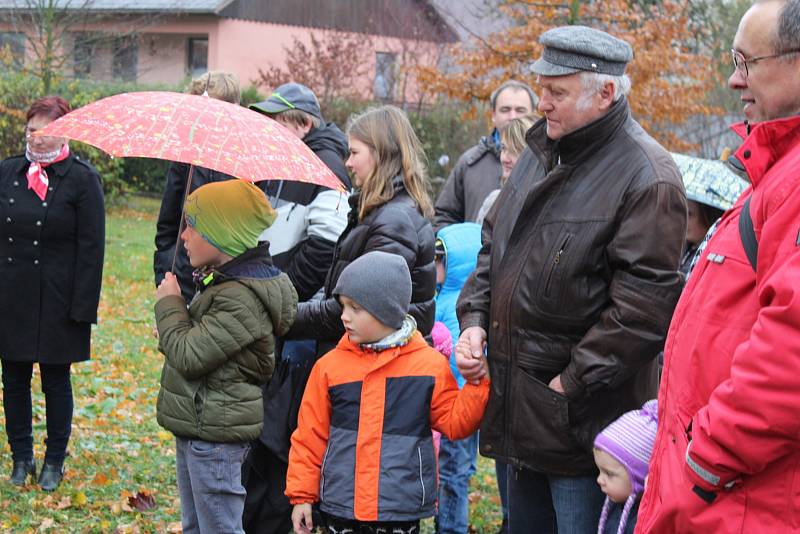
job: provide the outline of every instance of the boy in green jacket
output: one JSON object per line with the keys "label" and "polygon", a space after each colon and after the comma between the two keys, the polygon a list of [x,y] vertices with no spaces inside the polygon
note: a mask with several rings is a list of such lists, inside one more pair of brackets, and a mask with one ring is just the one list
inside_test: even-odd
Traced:
{"label": "boy in green jacket", "polygon": [[267,244],[258,245],[258,237],[276,218],[262,191],[249,182],[232,180],[207,184],[197,189],[186,200],[186,228],[181,235],[200,290],[187,308],[175,276],[169,272],[157,289],[155,311],[160,350],[165,356],[157,405],[157,422],[176,436],[176,464],[184,533],[243,532],[241,519],[246,492],[241,483],[241,466],[251,442],[260,435],[263,419],[262,386],[273,373],[275,337],[287,332],[295,317],[297,296],[288,276],[272,265]]}

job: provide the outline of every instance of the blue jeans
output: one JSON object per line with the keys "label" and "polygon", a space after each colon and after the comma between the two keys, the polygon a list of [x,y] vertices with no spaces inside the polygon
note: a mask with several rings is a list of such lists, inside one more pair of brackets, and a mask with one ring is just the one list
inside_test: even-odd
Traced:
{"label": "blue jeans", "polygon": [[187,534],[245,534],[242,525],[242,517],[246,493],[241,481],[242,464],[250,446],[245,443],[215,443],[198,440],[176,437],[176,460],[177,480],[181,503],[182,533]]}
{"label": "blue jeans", "polygon": [[495,470],[498,488],[498,492],[500,497],[502,510],[503,524],[507,529],[508,519],[508,490],[507,486],[508,472],[508,464],[500,460],[495,460]]}
{"label": "blue jeans", "polygon": [[598,485],[594,476],[573,477],[550,475],[508,466],[509,533],[513,534],[527,534],[531,532],[546,534],[592,534],[597,532],[600,515],[605,497]]}
{"label": "blue jeans", "polygon": [[464,439],[452,441],[442,434],[440,445],[439,460],[439,494],[437,523],[437,534],[465,534],[468,530],[469,519],[468,496],[470,479],[476,470],[475,462],[478,444],[478,432]]}

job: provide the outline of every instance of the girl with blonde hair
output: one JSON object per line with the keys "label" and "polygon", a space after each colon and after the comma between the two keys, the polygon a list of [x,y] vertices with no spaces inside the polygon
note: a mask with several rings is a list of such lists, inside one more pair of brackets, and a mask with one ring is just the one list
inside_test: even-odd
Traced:
{"label": "girl with blonde hair", "polygon": [[395,106],[382,106],[370,109],[351,118],[347,130],[350,152],[346,165],[353,177],[354,191],[349,200],[351,209],[347,226],[338,241],[325,286],[324,299],[301,303],[290,336],[317,339],[317,354],[323,354],[333,347],[345,332],[341,319],[341,306],[332,293],[342,271],[350,263],[367,252],[378,250],[398,255],[405,260],[411,274],[413,289],[409,312],[423,335],[429,335],[434,323],[435,268],[434,259],[434,234],[428,218],[433,214],[432,206],[426,190],[427,176],[424,154],[420,142],[404,112]]}

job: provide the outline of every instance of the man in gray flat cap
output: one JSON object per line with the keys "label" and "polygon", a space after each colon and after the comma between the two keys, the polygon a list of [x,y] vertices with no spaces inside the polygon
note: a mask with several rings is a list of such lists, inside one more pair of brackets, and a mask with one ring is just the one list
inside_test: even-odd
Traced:
{"label": "man in gray flat cap", "polygon": [[545,52],[533,66],[540,88],[538,110],[545,116],[528,131],[527,145],[496,202],[503,208],[491,211],[483,226],[483,244],[477,267],[460,294],[458,312],[462,334],[456,346],[458,368],[466,379],[474,381],[488,372],[481,357],[486,346],[492,387],[480,434],[481,454],[508,462],[510,533],[596,533],[604,497],[596,481],[597,471],[593,457],[594,436],[624,412],[637,408],[657,394],[657,357],[682,284],[678,268],[686,227],[686,202],[681,177],[670,155],[631,118],[626,96],[631,84],[624,71],[634,52],[627,43],[599,30],[578,26],[554,28],[540,36]]}

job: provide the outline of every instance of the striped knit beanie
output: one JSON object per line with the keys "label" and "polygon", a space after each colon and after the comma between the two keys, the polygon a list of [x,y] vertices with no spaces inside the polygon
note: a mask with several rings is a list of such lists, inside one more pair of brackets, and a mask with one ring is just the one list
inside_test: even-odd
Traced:
{"label": "striped knit beanie", "polygon": [[[627,471],[631,484],[632,492],[624,506],[619,526],[618,533],[624,532],[630,510],[637,499],[644,489],[644,481],[647,474],[657,429],[658,416],[657,411],[657,399],[646,402],[641,409],[626,412],[597,435],[594,442],[594,447],[607,453],[617,460]],[[598,533],[603,533],[611,504],[610,500],[607,496],[601,515]]]}

